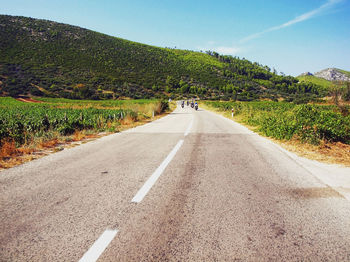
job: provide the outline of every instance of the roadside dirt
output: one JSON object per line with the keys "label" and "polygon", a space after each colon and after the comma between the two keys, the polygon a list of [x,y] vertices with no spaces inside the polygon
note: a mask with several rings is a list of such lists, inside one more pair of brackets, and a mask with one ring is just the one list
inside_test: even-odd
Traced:
{"label": "roadside dirt", "polygon": [[343,165],[350,168],[350,145],[344,144],[339,142],[335,143],[322,143],[318,146],[302,143],[296,140],[286,141],[280,141],[269,138],[280,145],[287,150],[297,154],[302,157],[330,164],[338,164]]}
{"label": "roadside dirt", "polygon": [[17,98],[16,100],[23,102],[30,103],[44,103],[41,101],[35,100],[31,98]]}

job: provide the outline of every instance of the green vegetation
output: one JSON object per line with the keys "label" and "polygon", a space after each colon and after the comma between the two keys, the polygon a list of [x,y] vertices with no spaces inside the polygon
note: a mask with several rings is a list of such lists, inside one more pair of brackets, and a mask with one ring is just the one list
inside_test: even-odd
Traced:
{"label": "green vegetation", "polygon": [[318,144],[321,140],[333,142],[340,142],[350,144],[350,115],[344,116],[339,112],[337,107],[333,106],[315,105],[296,105],[292,103],[270,102],[252,102],[248,103],[240,102],[209,102],[208,100],[207,105],[218,109],[222,111],[230,111],[233,107],[235,115],[239,115],[242,120],[247,124],[255,127],[265,135],[271,137],[282,140],[289,140],[293,138],[300,139],[301,141],[313,144]]}
{"label": "green vegetation", "polygon": [[102,101],[78,101],[63,99],[42,98],[43,103],[29,103],[21,102],[9,97],[4,98],[0,98],[0,143],[8,140],[15,141],[17,145],[28,144],[34,139],[39,137],[51,139],[57,134],[65,136],[70,135],[79,130],[90,130],[96,133],[103,131],[116,132],[118,127],[124,119],[128,119],[132,121],[136,121],[140,118],[150,118],[152,115],[152,111],[159,113],[168,109],[168,103],[155,100]]}
{"label": "green vegetation", "polygon": [[156,47],[129,41],[73,26],[48,21],[29,18],[0,15],[0,95],[17,97],[21,95],[33,96],[60,97],[72,99],[114,99],[128,97],[138,99],[142,98],[193,97],[229,100],[252,101],[262,98],[274,100],[281,98],[291,101],[308,101],[324,95],[326,91],[319,85],[307,82],[298,83],[296,78],[282,74],[278,75],[276,71],[265,66],[232,56],[225,56],[209,51],[205,53]]}
{"label": "green vegetation", "polygon": [[316,85],[321,86],[327,90],[328,89],[332,86],[332,82],[325,79],[321,78],[311,75],[306,75],[302,76],[299,76],[297,77],[299,81],[303,82],[307,82],[312,83]]}

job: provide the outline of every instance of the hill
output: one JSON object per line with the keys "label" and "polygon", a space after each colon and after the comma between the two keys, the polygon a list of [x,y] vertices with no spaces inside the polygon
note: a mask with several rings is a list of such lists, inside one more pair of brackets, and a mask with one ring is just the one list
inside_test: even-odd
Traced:
{"label": "hill", "polygon": [[301,82],[312,83],[316,85],[321,86],[326,89],[328,89],[333,85],[334,85],[333,81],[338,81],[345,82],[350,81],[350,72],[341,69],[333,68],[329,68],[322,70],[313,74],[309,72],[304,73],[298,76],[297,79]]}
{"label": "hill", "polygon": [[343,74],[349,78],[347,81],[350,81],[350,71],[343,70],[341,69],[337,69],[339,72]]}
{"label": "hill", "polygon": [[328,68],[314,74],[317,77],[322,78],[329,81],[350,81],[350,72],[343,70],[342,70],[335,68]]}
{"label": "hill", "polygon": [[8,95],[13,96],[28,95],[85,99],[97,99],[125,97],[137,98],[195,96],[202,98],[219,99],[230,99],[246,101],[268,98],[276,100],[280,97],[291,100],[300,98],[322,96],[325,91],[321,86],[306,82],[298,83],[297,79],[290,76],[278,75],[268,67],[232,56],[225,56],[209,51],[205,53],[150,46],[99,33],[78,27],[44,20],[4,15],[0,15],[0,95],[4,96]]}
{"label": "hill", "polygon": [[301,75],[297,77],[301,82],[310,82],[317,85],[321,86],[327,89],[329,89],[331,87],[332,83],[332,81],[327,80],[323,78],[318,77],[314,75]]}

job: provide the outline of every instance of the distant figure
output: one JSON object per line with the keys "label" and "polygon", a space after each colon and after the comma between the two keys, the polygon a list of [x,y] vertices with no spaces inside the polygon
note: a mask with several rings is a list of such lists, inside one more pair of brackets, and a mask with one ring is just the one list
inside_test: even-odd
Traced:
{"label": "distant figure", "polygon": [[233,107],[231,111],[232,113],[232,119],[234,116],[234,111]]}

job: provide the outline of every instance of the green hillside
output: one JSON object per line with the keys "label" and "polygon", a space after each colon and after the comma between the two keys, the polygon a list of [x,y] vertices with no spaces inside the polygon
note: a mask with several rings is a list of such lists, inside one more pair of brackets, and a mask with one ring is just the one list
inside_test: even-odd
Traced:
{"label": "green hillside", "polygon": [[215,52],[209,51],[205,53],[156,47],[138,43],[102,34],[78,27],[54,22],[23,17],[0,15],[0,95],[7,96],[31,95],[83,99],[97,99],[126,97],[137,98],[195,96],[202,98],[249,101],[264,98],[276,99],[282,97],[290,100],[307,97],[311,98],[324,95],[324,91],[321,86],[310,83],[299,83],[295,77],[278,75],[271,71],[269,67],[231,56],[223,56]]}
{"label": "green hillside", "polygon": [[323,87],[327,89],[331,87],[332,83],[332,81],[328,81],[328,80],[311,75],[305,75],[301,76],[298,76],[297,79],[298,79],[302,82],[310,82]]}

